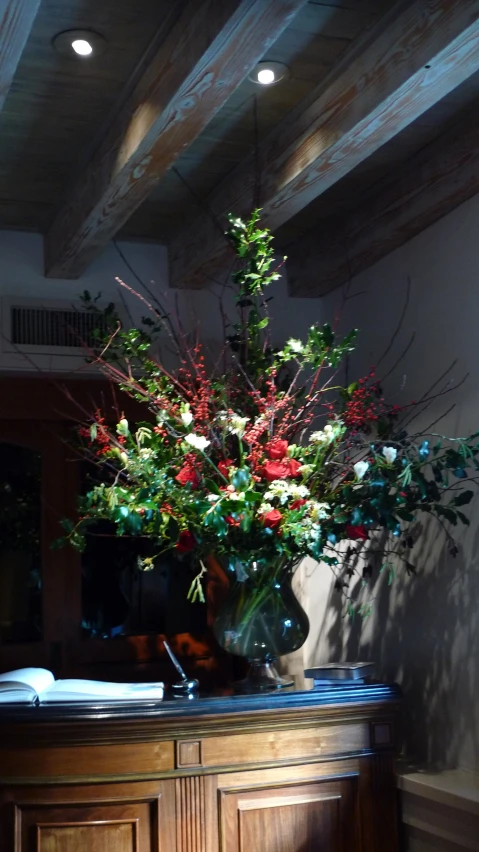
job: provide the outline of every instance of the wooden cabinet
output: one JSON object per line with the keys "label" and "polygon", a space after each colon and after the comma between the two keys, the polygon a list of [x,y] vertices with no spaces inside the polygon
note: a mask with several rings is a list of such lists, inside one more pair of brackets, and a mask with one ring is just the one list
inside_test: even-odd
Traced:
{"label": "wooden cabinet", "polygon": [[175,782],[171,780],[152,784],[108,785],[97,787],[88,786],[65,789],[49,788],[25,788],[17,790],[13,807],[13,835],[5,824],[5,835],[1,849],[22,852],[151,852],[158,849],[174,849],[175,839]]}
{"label": "wooden cabinet", "polygon": [[227,778],[219,800],[219,819],[222,852],[251,852],[256,849],[265,852],[335,852],[359,852],[358,828],[354,818],[358,795],[357,779],[319,780],[294,784],[288,783],[284,775],[277,780],[278,787],[269,785],[257,788],[252,780],[246,782],[246,787],[238,789],[231,788]]}
{"label": "wooden cabinet", "polygon": [[344,689],[332,703],[315,693],[297,693],[170,704],[144,715],[124,710],[85,710],[63,715],[52,707],[17,711],[0,710],[0,852],[271,852],[398,852],[394,763],[397,696],[393,689],[378,686],[360,688],[352,701]]}

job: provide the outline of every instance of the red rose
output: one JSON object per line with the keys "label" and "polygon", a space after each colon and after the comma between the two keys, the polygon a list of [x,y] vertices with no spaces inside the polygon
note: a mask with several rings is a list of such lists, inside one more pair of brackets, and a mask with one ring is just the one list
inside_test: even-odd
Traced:
{"label": "red rose", "polygon": [[284,458],[286,454],[288,447],[288,442],[285,440],[273,440],[265,445],[265,449],[270,459],[275,460],[280,460]]}
{"label": "red rose", "polygon": [[184,486],[189,483],[191,484],[192,488],[196,488],[200,485],[200,480],[198,474],[196,470],[193,466],[189,464],[185,464],[181,469],[175,479],[179,484]]}
{"label": "red rose", "polygon": [[304,504],[305,505],[307,501],[306,500],[302,498],[298,498],[291,503],[289,509],[294,510],[301,508]]}
{"label": "red rose", "polygon": [[346,530],[348,538],[355,540],[361,540],[363,541],[368,540],[368,531],[364,525],[347,525]]}
{"label": "red rose", "polygon": [[228,478],[229,469],[234,463],[231,459],[227,459],[219,462],[217,466],[220,473],[226,478]]}
{"label": "red rose", "polygon": [[300,469],[302,467],[302,463],[295,459],[289,459],[288,463],[289,465],[289,475],[294,477],[301,476]]}
{"label": "red rose", "polygon": [[281,522],[282,518],[282,514],[277,509],[273,509],[266,513],[263,517],[263,521],[264,525],[273,529],[277,527]]}
{"label": "red rose", "polygon": [[196,545],[196,541],[192,533],[188,530],[184,530],[180,532],[176,548],[180,553],[187,553],[193,550]]}
{"label": "red rose", "polygon": [[290,460],[285,461],[267,461],[264,466],[263,471],[264,478],[271,482],[278,479],[284,479],[291,475],[290,470]]}

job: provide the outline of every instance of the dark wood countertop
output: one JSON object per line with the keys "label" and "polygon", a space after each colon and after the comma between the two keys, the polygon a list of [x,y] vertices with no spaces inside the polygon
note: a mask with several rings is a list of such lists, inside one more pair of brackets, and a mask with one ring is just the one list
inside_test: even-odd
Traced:
{"label": "dark wood countertop", "polygon": [[197,736],[221,733],[264,729],[266,723],[271,730],[295,726],[303,727],[315,722],[332,722],[336,720],[367,718],[373,711],[376,718],[382,712],[390,715],[394,705],[399,704],[401,692],[398,686],[377,683],[308,690],[286,690],[263,694],[200,697],[192,700],[167,698],[163,701],[123,705],[102,703],[93,704],[29,705],[14,704],[0,706],[0,746],[25,743],[43,745],[76,744],[98,742],[143,742],[182,736]]}

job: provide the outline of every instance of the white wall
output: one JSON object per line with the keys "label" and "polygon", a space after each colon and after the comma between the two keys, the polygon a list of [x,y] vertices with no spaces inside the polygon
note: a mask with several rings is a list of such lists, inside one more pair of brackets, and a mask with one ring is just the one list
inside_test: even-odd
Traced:
{"label": "white wall", "polygon": [[[101,291],[105,301],[114,301],[120,303],[115,276],[123,278],[135,288],[140,289],[112,243],[83,275],[79,280],[61,280],[45,279],[43,272],[43,238],[38,234],[9,231],[0,231],[0,311],[6,307],[2,303],[2,297],[9,297],[76,302],[83,290],[87,289],[94,295]],[[159,245],[121,242],[119,246],[139,276],[150,286],[153,279],[153,286],[162,289],[167,286],[167,255],[165,247]],[[0,338],[0,372],[30,372],[34,370],[32,363],[20,354],[5,351],[9,346]],[[79,360],[71,357],[53,358],[46,356],[37,356],[32,359],[42,370],[67,371],[76,368]],[[145,312],[134,297],[125,294],[129,309],[136,318]]]}
{"label": "white wall", "polygon": [[[373,616],[365,624],[342,617],[326,568],[320,566],[309,572],[306,597],[312,629],[304,654],[308,663],[339,658],[378,660],[381,674],[401,682],[405,693],[407,744],[412,755],[441,764],[479,770],[479,495],[469,508],[472,527],[459,529],[460,555],[454,560],[448,553],[444,536],[438,528],[431,529],[414,551],[419,576],[410,579],[402,571],[389,589],[383,581],[378,590]],[[468,380],[455,392],[432,405],[417,422],[426,427],[454,401],[457,408],[433,428],[440,433],[459,436],[479,430],[479,195],[356,278],[350,292],[358,295],[345,304],[341,326],[346,330],[354,325],[362,329],[358,341],[359,352],[351,364],[361,374],[378,361],[393,334],[404,303],[408,275],[412,283],[410,304],[402,329],[387,360],[380,366],[379,375],[388,371],[415,331],[415,342],[398,369],[385,383],[388,397],[404,403],[419,398],[457,357],[458,362],[448,377],[457,382],[469,371]],[[324,318],[332,319],[341,294],[336,293],[320,301]]]}

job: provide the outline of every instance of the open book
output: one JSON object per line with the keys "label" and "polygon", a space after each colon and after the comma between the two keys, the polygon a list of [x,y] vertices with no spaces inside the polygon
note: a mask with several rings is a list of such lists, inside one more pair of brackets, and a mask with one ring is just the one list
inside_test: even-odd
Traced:
{"label": "open book", "polygon": [[161,682],[153,683],[120,683],[75,679],[56,680],[51,672],[42,668],[24,668],[0,674],[0,704],[9,703],[59,703],[80,702],[93,703],[162,701],[165,685]]}

